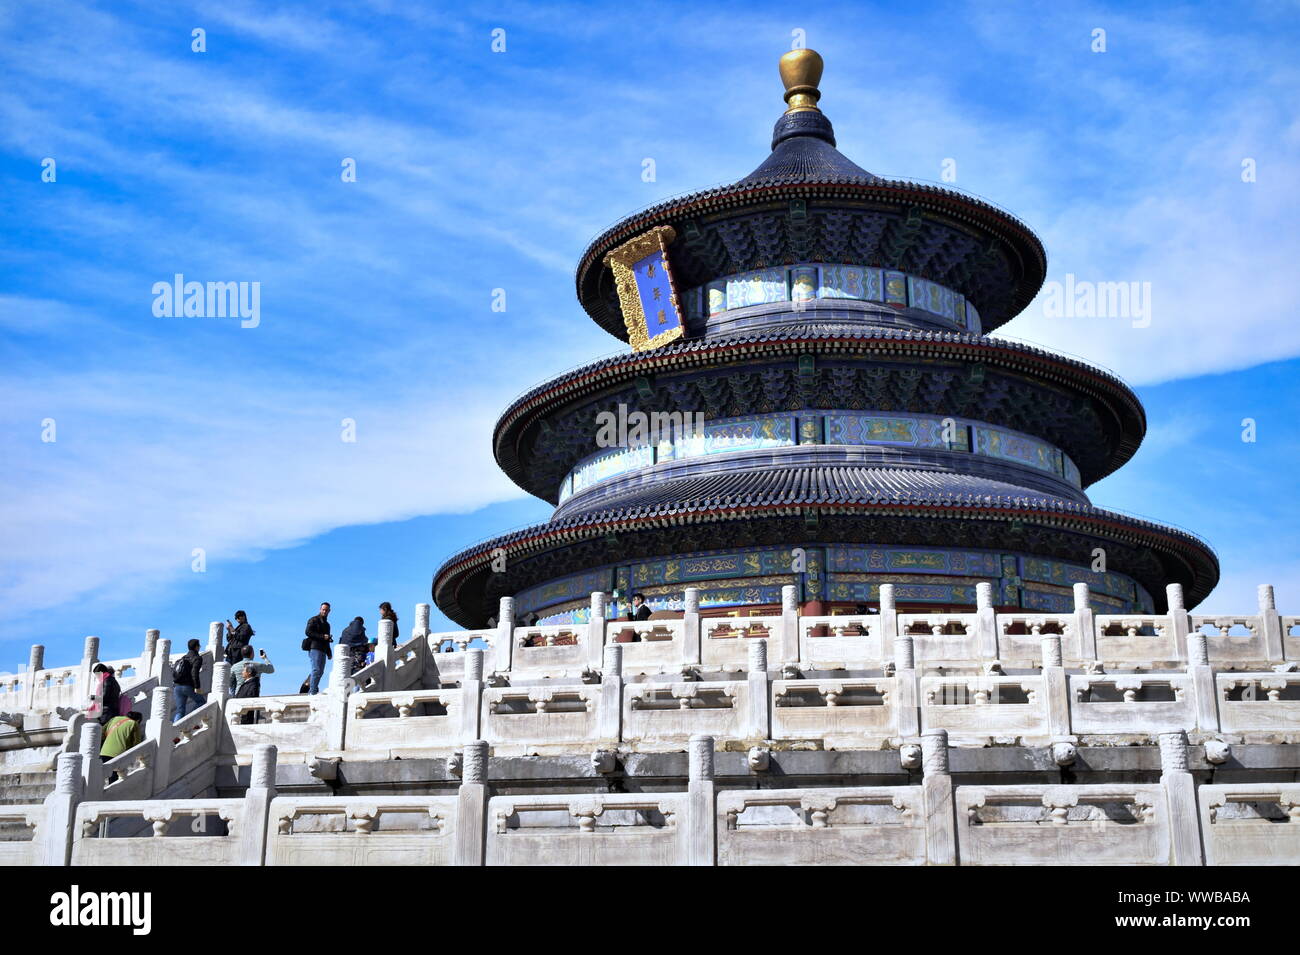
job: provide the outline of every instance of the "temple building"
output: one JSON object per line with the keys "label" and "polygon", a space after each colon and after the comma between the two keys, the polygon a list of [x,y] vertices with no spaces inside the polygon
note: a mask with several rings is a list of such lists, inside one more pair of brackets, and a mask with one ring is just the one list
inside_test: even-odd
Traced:
{"label": "temple building", "polygon": [[[755,170],[732,184],[670,199],[622,220],[594,239],[576,270],[577,298],[591,319],[634,349],[546,381],[512,403],[494,427],[495,460],[521,488],[557,506],[551,521],[478,544],[448,559],[433,577],[433,600],[461,626],[482,627],[497,611],[499,597],[514,594],[517,616],[538,623],[586,623],[591,592],[610,593],[609,617],[626,614],[631,593],[641,592],[655,611],[681,611],[685,587],[697,588],[703,615],[774,613],[784,585],[795,584],[804,614],[838,614],[877,604],[881,584],[892,584],[900,611],[970,610],[976,604],[976,581],[992,580],[997,609],[1068,612],[1074,583],[1088,583],[1092,608],[1099,613],[1164,613],[1166,584],[1181,583],[1190,609],[1214,588],[1220,572],[1211,547],[1184,531],[1092,506],[1085,490],[1130,460],[1144,436],[1146,415],[1134,391],[1104,370],[1038,348],[989,337],[1033,301],[1046,275],[1045,248],[1026,224],[990,204],[948,188],[875,176],[839,153],[831,123],[818,106],[822,59],[809,49],[781,58],[787,108],[774,127],[771,153]],[[666,286],[636,275],[639,291],[672,300],[672,310],[637,328],[635,294],[619,287],[619,251],[649,251],[662,247]],[[639,417],[690,423],[612,446],[601,438],[604,422]]]}
{"label": "temple building", "polygon": [[[1079,362],[986,336],[1025,307],[1044,281],[1044,251],[1031,232],[1008,214],[947,189],[877,178],[844,158],[818,105],[821,58],[802,50],[782,58],[788,110],[776,124],[771,157],[736,184],[665,202],[620,223],[590,244],[576,271],[582,307],[632,351],[551,380],[512,404],[495,427],[496,460],[523,487],[557,505],[551,521],[465,550],[436,572],[432,596],[464,629],[432,632],[430,603],[417,603],[408,632],[381,619],[371,662],[336,652],[323,692],[251,695],[234,686],[225,624],[211,621],[195,687],[207,701],[177,715],[175,676],[188,636],[147,629],[138,655],[102,657],[99,637],[86,636],[81,661],[59,664],[33,644],[26,666],[0,675],[0,866],[153,866],[560,865],[1274,865],[1300,861],[1300,615],[1279,614],[1271,585],[1260,585],[1255,610],[1231,615],[1189,614],[1219,577],[1215,554],[1187,533],[1092,507],[1084,490],[1132,456],[1145,430],[1141,403],[1121,381]],[[130,716],[99,724],[111,672]],[[623,620],[633,593],[648,597],[651,616]]]}

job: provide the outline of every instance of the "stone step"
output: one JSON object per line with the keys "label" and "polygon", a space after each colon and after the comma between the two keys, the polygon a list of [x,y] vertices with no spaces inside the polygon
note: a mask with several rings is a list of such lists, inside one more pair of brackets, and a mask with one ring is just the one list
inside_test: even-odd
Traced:
{"label": "stone step", "polygon": [[[40,804],[55,789],[55,772],[33,770],[0,775],[0,806]],[[13,842],[30,841],[32,831],[19,819],[0,819],[0,842]]]}
{"label": "stone step", "polygon": [[23,821],[14,819],[0,819],[0,842],[25,842],[31,840],[33,831]]}
{"label": "stone step", "polygon": [[12,805],[35,804],[42,802],[55,789],[55,772],[34,770],[25,772],[0,775],[0,805]]}

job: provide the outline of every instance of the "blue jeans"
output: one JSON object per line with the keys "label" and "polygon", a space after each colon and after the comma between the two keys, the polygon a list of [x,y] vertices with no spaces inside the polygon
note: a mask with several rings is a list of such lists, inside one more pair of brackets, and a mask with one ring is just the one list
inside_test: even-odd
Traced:
{"label": "blue jeans", "polygon": [[309,695],[316,695],[319,691],[319,681],[324,672],[326,661],[326,655],[325,651],[317,649],[308,650],[311,667],[308,691]]}
{"label": "blue jeans", "polygon": [[195,709],[207,702],[205,697],[190,686],[177,684],[173,687],[174,693],[173,723],[178,722]]}

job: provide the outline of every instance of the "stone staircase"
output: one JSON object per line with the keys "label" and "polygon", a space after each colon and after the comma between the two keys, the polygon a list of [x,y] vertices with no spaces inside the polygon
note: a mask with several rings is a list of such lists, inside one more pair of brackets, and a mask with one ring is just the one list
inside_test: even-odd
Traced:
{"label": "stone staircase", "polygon": [[[0,806],[40,804],[55,789],[55,773],[51,770],[30,769],[12,773],[0,774]],[[0,819],[0,842],[26,841],[31,838],[31,831],[19,821]]]}

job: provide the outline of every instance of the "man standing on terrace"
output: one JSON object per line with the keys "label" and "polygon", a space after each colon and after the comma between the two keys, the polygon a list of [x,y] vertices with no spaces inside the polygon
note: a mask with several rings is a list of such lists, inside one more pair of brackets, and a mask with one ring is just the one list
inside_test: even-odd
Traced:
{"label": "man standing on terrace", "polygon": [[324,672],[325,662],[332,655],[330,647],[332,639],[328,616],[331,608],[329,602],[322,602],[319,613],[307,622],[302,648],[308,652],[311,667],[307,691],[310,696],[319,693],[319,681]]}

